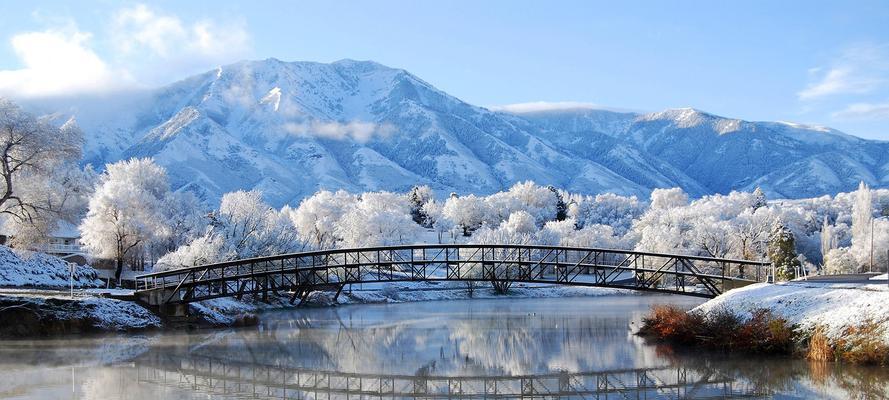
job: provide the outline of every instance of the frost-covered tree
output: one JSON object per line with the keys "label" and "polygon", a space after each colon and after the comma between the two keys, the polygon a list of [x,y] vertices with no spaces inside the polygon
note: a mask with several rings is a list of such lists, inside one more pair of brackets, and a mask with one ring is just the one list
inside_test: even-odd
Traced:
{"label": "frost-covered tree", "polygon": [[155,267],[156,271],[179,268],[223,261],[289,253],[302,250],[304,246],[292,224],[288,210],[276,210],[264,202],[260,191],[237,191],[223,195],[218,209],[210,214],[210,223],[205,233],[183,246],[159,259]]}
{"label": "frost-covered tree", "polygon": [[571,233],[562,239],[560,244],[564,246],[588,248],[623,249],[630,247],[621,237],[617,235],[611,226],[598,224],[593,224],[584,227]]}
{"label": "frost-covered tree", "polygon": [[425,227],[432,227],[433,223],[429,219],[424,210],[425,205],[434,199],[434,195],[432,189],[426,185],[414,186],[407,195],[411,206],[411,214],[412,218],[416,223]]}
{"label": "frost-covered tree", "polygon": [[211,215],[211,226],[214,233],[222,237],[226,244],[224,259],[244,258],[280,254],[299,250],[302,246],[288,216],[270,206],[263,201],[261,192],[255,191],[238,191],[225,194],[222,198],[219,210]]}
{"label": "frost-covered tree", "polygon": [[623,234],[630,230],[634,220],[640,217],[645,210],[644,205],[634,196],[627,197],[609,193],[592,196],[575,196],[571,201],[568,211],[568,216],[574,219],[579,229],[587,225],[598,224],[612,226],[615,231]]}
{"label": "frost-covered tree", "polygon": [[21,187],[19,191],[23,197],[38,199],[44,204],[48,205],[47,209],[28,218],[16,218],[9,215],[0,215],[0,219],[4,220],[3,227],[7,235],[11,236],[9,242],[13,247],[26,248],[33,248],[48,240],[54,230],[64,223],[75,225],[84,217],[89,199],[96,181],[97,176],[89,165],[82,169],[73,164],[61,166],[52,175],[39,180],[29,182],[27,186]]}
{"label": "frost-covered tree", "polygon": [[337,235],[342,238],[342,246],[347,247],[356,247],[403,244],[415,241],[420,228],[412,219],[408,200],[404,196],[388,192],[371,192],[362,194],[359,202],[344,214],[337,224],[336,229]]}
{"label": "frost-covered tree", "polygon": [[655,209],[669,209],[684,206],[688,204],[688,195],[680,188],[672,188],[668,189],[654,189],[651,194],[650,199],[651,199],[650,208]]}
{"label": "frost-covered tree", "polygon": [[869,187],[862,181],[859,186],[858,190],[855,194],[855,201],[852,208],[852,253],[858,261],[859,265],[870,265],[871,234],[873,218],[873,196]]}
{"label": "frost-covered tree", "polygon": [[735,227],[730,221],[718,220],[714,217],[710,216],[696,220],[692,228],[689,233],[691,237],[691,242],[704,252],[707,256],[719,258],[724,258],[732,252],[736,242],[733,238]]}
{"label": "frost-covered tree", "polygon": [[884,218],[873,221],[874,225],[873,252],[873,271],[887,271],[887,267],[889,267],[889,260],[887,260],[889,248],[889,219]]}
{"label": "frost-covered tree", "polygon": [[769,236],[774,218],[770,211],[766,208],[760,208],[754,211],[752,208],[744,211],[735,218],[732,223],[734,227],[732,231],[733,239],[736,244],[735,248],[737,251],[734,255],[735,257],[746,260],[761,260],[765,255]]}
{"label": "frost-covered tree", "polygon": [[840,274],[847,274],[859,272],[859,264],[855,257],[854,257],[847,246],[843,248],[835,248],[828,251],[823,262],[825,263],[824,272],[829,275]]}
{"label": "frost-covered tree", "polygon": [[540,227],[547,221],[556,219],[558,210],[558,198],[554,192],[545,187],[538,185],[531,181],[514,184],[508,191],[492,194],[485,199],[490,213],[486,221],[491,225],[496,225],[505,220],[513,213],[517,211],[524,211],[534,216],[536,222]]}
{"label": "frost-covered tree", "polygon": [[434,230],[437,236],[437,240],[439,244],[444,243],[444,239],[447,233],[451,231],[453,227],[449,220],[443,217],[443,203],[434,200],[430,200],[423,205],[422,210],[423,215],[425,216],[426,224]]}
{"label": "frost-covered tree", "polygon": [[564,220],[549,221],[544,226],[537,234],[536,243],[543,245],[556,245],[571,246],[566,243],[568,238],[572,236],[576,230],[576,221],[572,218],[568,218]]}
{"label": "frost-covered tree", "polygon": [[81,216],[84,200],[90,191],[89,172],[84,173],[77,165],[83,143],[83,134],[71,119],[59,129],[44,119],[39,119],[26,112],[10,101],[0,98],[0,146],[3,150],[0,156],[0,216],[4,217],[6,227],[20,245],[28,245],[46,235],[48,231],[54,229],[57,220],[62,219],[72,222]]}
{"label": "frost-covered tree", "polygon": [[162,244],[160,250],[164,253],[172,251],[190,242],[203,234],[208,224],[206,208],[192,192],[171,192],[164,198],[161,210],[167,232],[165,239]]}
{"label": "frost-covered tree", "polygon": [[500,228],[511,234],[526,234],[530,235],[536,232],[537,230],[535,217],[526,211],[520,210],[511,214],[508,219],[501,224]]}
{"label": "frost-covered tree", "polygon": [[767,206],[767,199],[765,194],[760,187],[757,186],[753,193],[754,200],[753,201],[752,207],[754,211],[760,208]]}
{"label": "frost-covered tree", "polygon": [[795,278],[796,272],[801,265],[800,261],[795,250],[794,236],[791,230],[782,222],[776,221],[769,238],[768,249],[768,253],[769,259],[772,263],[777,275],[777,279],[782,280],[789,280]]}
{"label": "frost-covered tree", "polygon": [[93,256],[114,260],[116,264],[115,279],[120,278],[125,262],[137,249],[146,248],[167,238],[169,234],[166,217],[165,200],[170,192],[166,172],[151,159],[131,159],[107,165],[106,170],[100,177],[95,191],[90,199],[87,214],[79,228],[82,236],[80,241]]}
{"label": "frost-covered tree", "polygon": [[837,247],[837,239],[834,233],[834,227],[830,224],[828,216],[825,215],[820,233],[820,241],[822,257],[822,263],[826,265],[827,256],[829,252]]}
{"label": "frost-covered tree", "polygon": [[290,217],[300,237],[312,247],[320,249],[336,247],[337,242],[343,240],[336,235],[337,223],[350,209],[354,208],[358,201],[357,197],[344,191],[331,192],[322,190],[310,197],[303,200],[298,207],[290,212]]}
{"label": "frost-covered tree", "polygon": [[160,258],[158,260],[154,267],[154,271],[161,271],[207,264],[213,263],[221,261],[225,252],[225,241],[222,236],[216,234],[211,231],[204,235],[196,238],[189,243],[180,247],[173,251],[166,254]]}
{"label": "frost-covered tree", "polygon": [[462,232],[464,236],[469,236],[471,232],[480,227],[490,213],[490,208],[484,199],[471,194],[463,197],[451,196],[445,203],[442,210],[442,217],[447,219],[451,226],[458,227]]}

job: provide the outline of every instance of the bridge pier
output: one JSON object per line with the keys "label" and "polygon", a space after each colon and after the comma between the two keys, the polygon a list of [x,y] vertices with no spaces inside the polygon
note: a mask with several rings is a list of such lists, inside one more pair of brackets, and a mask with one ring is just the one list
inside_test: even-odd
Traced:
{"label": "bridge pier", "polygon": [[136,293],[137,301],[148,308],[165,317],[183,317],[188,315],[188,303],[168,303],[171,296],[176,296],[179,292],[174,289],[161,289],[163,290],[145,291]]}
{"label": "bridge pier", "polygon": [[188,304],[165,304],[159,305],[156,309],[159,314],[165,317],[184,317],[188,316]]}

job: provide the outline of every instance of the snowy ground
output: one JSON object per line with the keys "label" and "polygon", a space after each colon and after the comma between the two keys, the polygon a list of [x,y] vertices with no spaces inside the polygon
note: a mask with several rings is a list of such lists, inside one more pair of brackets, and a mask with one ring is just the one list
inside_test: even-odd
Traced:
{"label": "snowy ground", "polygon": [[[71,280],[70,264],[56,257],[40,253],[13,250],[5,246],[0,246],[0,287],[69,287]],[[102,282],[97,279],[96,271],[88,266],[75,266],[73,280],[74,286],[78,288],[91,287],[102,287]]]}
{"label": "snowy ground", "polygon": [[160,318],[148,310],[133,302],[100,297],[76,297],[72,299],[64,294],[46,295],[29,294],[25,296],[0,296],[0,320],[20,325],[0,327],[0,331],[9,334],[21,333],[44,334],[78,332],[123,331],[142,330],[162,326]]}
{"label": "snowy ground", "polygon": [[696,310],[710,312],[723,308],[749,315],[751,311],[764,308],[807,331],[818,325],[825,327],[827,336],[833,339],[839,338],[846,328],[860,325],[866,321],[871,320],[883,326],[883,340],[889,343],[889,287],[884,284],[824,284],[798,281],[779,284],[761,283],[730,291],[697,307]]}

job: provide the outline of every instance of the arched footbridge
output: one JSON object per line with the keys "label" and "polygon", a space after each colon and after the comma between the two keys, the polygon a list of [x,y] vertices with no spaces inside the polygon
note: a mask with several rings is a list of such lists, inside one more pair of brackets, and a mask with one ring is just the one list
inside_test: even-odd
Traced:
{"label": "arched footbridge", "polygon": [[728,290],[767,279],[771,264],[763,262],[620,250],[529,245],[500,245],[426,244],[313,251],[231,261],[141,275],[136,278],[136,295],[142,302],[155,306],[173,305],[224,297],[240,297],[247,294],[261,295],[265,300],[270,293],[290,295],[291,303],[303,302],[311,292],[319,290],[336,290],[337,297],[345,285],[380,282],[459,281],[466,282],[488,282],[503,289],[515,282],[617,288],[679,294],[702,297],[714,297]]}

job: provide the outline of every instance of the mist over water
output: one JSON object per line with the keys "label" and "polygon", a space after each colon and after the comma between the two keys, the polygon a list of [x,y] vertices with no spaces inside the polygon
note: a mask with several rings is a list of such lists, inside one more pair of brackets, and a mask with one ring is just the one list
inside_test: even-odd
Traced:
{"label": "mist over water", "polygon": [[689,352],[651,344],[632,334],[651,305],[669,303],[692,307],[702,300],[677,296],[628,295],[585,298],[466,300],[312,308],[267,312],[258,327],[218,331],[172,332],[135,337],[104,336],[36,341],[0,341],[0,399],[53,399],[278,398],[428,398],[435,395],[455,397],[497,393],[508,397],[531,393],[543,398],[555,392],[564,397],[622,398],[626,395],[660,398],[719,396],[766,396],[812,398],[882,397],[889,395],[883,383],[889,380],[889,372],[883,369],[809,363],[803,360]]}

